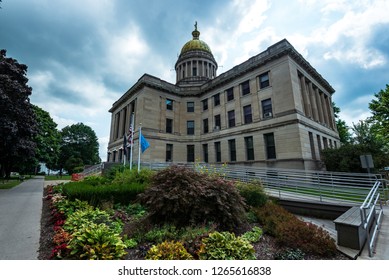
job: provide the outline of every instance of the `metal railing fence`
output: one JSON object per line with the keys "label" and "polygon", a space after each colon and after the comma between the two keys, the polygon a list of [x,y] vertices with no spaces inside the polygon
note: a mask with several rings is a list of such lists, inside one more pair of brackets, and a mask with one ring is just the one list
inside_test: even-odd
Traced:
{"label": "metal railing fence", "polygon": [[284,199],[292,199],[336,204],[359,205],[363,202],[369,193],[373,184],[377,181],[382,181],[381,174],[355,173],[331,172],[320,171],[281,169],[277,169],[253,167],[238,165],[212,165],[200,163],[143,163],[142,166],[154,169],[162,169],[174,164],[177,165],[195,169],[202,172],[213,173],[218,174],[228,179],[250,182],[258,181],[263,185],[266,192],[271,196]]}
{"label": "metal railing fence", "polygon": [[367,235],[367,244],[370,258],[373,256],[373,250],[376,238],[378,236],[378,232],[381,224],[383,211],[380,189],[382,189],[383,185],[381,181],[376,181],[360,207],[361,219],[363,227],[366,231]]}

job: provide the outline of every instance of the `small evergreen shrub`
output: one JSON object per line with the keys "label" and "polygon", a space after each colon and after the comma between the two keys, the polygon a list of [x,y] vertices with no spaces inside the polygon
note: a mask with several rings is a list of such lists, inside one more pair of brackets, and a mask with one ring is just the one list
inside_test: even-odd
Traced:
{"label": "small evergreen shrub", "polygon": [[139,195],[139,201],[148,209],[150,218],[156,223],[164,224],[166,223],[175,225],[181,227],[194,224],[202,224],[205,222],[218,222],[222,229],[230,230],[240,226],[245,219],[245,203],[232,182],[223,179],[219,177],[211,177],[183,167],[172,166],[155,174],[153,177],[149,187],[143,193]]}
{"label": "small evergreen shrub", "polygon": [[80,181],[78,182],[72,182],[67,184],[63,186],[63,193],[69,200],[73,200],[77,199],[81,200],[86,201],[91,205],[95,206],[99,206],[108,201],[114,203],[128,204],[134,200],[138,194],[143,192],[145,188],[145,185],[137,182],[134,182],[130,184],[120,184],[98,185],[95,186],[91,185],[86,181]]}
{"label": "small evergreen shrub", "polygon": [[251,206],[254,207],[259,207],[263,206],[266,202],[267,200],[267,196],[260,182],[236,182],[237,189],[238,189],[240,194],[245,200],[246,204]]}
{"label": "small evergreen shrub", "polygon": [[227,232],[221,232],[217,232],[210,233],[208,237],[203,239],[203,243],[198,254],[200,259],[205,260],[251,260],[255,259],[255,252],[253,247],[250,242],[245,239],[240,237],[236,237],[233,233]]}
{"label": "small evergreen shrub", "polygon": [[146,258],[148,260],[192,260],[193,258],[186,250],[182,243],[177,241],[166,241],[159,244],[152,246],[147,253]]}

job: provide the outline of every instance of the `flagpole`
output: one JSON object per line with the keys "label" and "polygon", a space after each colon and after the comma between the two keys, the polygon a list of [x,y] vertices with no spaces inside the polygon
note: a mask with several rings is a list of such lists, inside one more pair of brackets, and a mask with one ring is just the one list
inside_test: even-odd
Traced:
{"label": "flagpole", "polygon": [[140,122],[139,128],[138,147],[138,173],[140,170],[140,161],[141,155],[140,157],[141,151],[141,128],[142,124]]}
{"label": "flagpole", "polygon": [[131,118],[131,125],[130,123],[131,129],[131,135],[130,152],[130,170],[132,170],[133,158],[133,151],[134,135],[134,129],[135,131],[134,124],[134,113],[132,113]]}

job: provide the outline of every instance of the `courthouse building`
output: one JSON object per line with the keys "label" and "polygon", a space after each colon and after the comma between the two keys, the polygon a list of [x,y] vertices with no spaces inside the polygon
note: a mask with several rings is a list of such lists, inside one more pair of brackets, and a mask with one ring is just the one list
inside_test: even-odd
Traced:
{"label": "courthouse building", "polygon": [[[201,38],[196,24],[192,34],[193,38],[184,45],[175,65],[177,83],[173,84],[150,75],[145,74],[115,102],[109,111],[112,115],[107,162],[121,162],[123,158],[123,135],[128,132],[130,124],[130,115],[134,113],[136,127],[142,122],[142,133],[151,145],[142,155],[142,162],[195,162],[240,164],[264,167],[310,169],[323,169],[320,154],[321,149],[340,146],[339,137],[335,123],[331,97],[335,91],[331,86],[294,48],[286,39],[280,41],[221,75],[217,75],[218,65],[208,45]],[[138,149],[134,150],[134,159],[137,159]],[[135,133],[135,148],[139,137]]]}

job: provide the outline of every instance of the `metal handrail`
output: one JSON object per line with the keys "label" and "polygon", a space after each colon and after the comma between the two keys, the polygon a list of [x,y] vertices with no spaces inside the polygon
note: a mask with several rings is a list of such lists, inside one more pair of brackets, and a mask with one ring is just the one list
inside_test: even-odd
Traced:
{"label": "metal handrail", "polygon": [[269,195],[284,198],[307,200],[326,203],[333,203],[360,206],[368,194],[374,181],[381,180],[381,174],[355,173],[348,173],[302,170],[263,168],[235,165],[212,165],[201,163],[143,163],[141,164],[152,169],[162,169],[174,164],[208,172],[221,174],[226,178],[234,180],[247,181],[260,181]]}
{"label": "metal handrail", "polygon": [[373,257],[373,249],[375,245],[375,240],[378,235],[378,231],[379,231],[382,220],[382,216],[383,212],[382,202],[380,198],[381,195],[380,190],[380,186],[383,190],[383,185],[381,181],[376,181],[360,207],[361,219],[363,227],[366,231],[367,235],[367,242],[369,253],[369,257]]}

